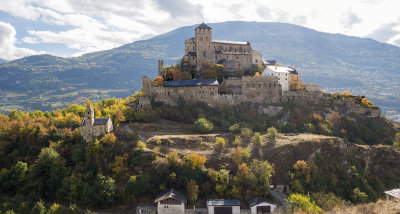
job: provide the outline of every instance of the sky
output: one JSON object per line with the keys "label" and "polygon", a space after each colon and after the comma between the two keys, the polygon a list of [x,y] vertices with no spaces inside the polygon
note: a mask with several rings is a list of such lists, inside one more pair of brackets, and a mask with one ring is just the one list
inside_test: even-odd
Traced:
{"label": "sky", "polygon": [[26,56],[45,53],[63,57],[79,56],[85,53],[109,49],[164,33],[183,26],[198,24],[202,22],[211,23],[227,21],[238,21],[283,22],[299,25],[320,31],[374,39],[378,41],[400,46],[400,0],[394,0],[267,0],[123,0],[0,0],[0,58],[10,60],[21,58]]}

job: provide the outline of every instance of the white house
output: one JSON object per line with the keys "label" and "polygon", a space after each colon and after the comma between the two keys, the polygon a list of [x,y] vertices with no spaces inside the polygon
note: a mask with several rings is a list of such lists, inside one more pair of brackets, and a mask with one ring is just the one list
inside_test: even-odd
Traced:
{"label": "white house", "polygon": [[179,193],[174,189],[172,188],[167,192],[160,195],[155,199],[154,203],[157,203],[157,213],[160,214],[184,214],[185,212],[185,205],[187,202],[187,200],[185,196]]}
{"label": "white house", "polygon": [[212,200],[208,200],[207,202],[207,206],[208,214],[240,214],[240,204],[239,200],[231,200],[219,199],[216,199]]}
{"label": "white house", "polygon": [[261,76],[277,76],[278,78],[278,82],[281,86],[282,87],[282,91],[289,91],[289,83],[291,75],[297,75],[297,71],[293,68],[289,67],[278,66],[272,65],[267,65]]}
{"label": "white house", "polygon": [[276,204],[270,201],[266,200],[258,197],[248,201],[248,204],[251,211],[251,214],[265,214],[274,213],[277,206]]}
{"label": "white house", "polygon": [[387,200],[400,199],[400,189],[393,189],[391,190],[383,192],[387,195],[386,196]]}

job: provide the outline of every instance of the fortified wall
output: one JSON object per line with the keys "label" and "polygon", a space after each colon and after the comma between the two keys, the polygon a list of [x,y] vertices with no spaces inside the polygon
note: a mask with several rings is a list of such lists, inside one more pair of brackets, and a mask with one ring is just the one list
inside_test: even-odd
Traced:
{"label": "fortified wall", "polygon": [[187,102],[205,102],[211,105],[216,105],[222,103],[228,103],[232,105],[238,104],[243,102],[247,102],[263,104],[276,103],[280,101],[281,93],[281,87],[278,83],[278,77],[265,77],[261,76],[253,77],[245,77],[229,80],[224,84],[220,85],[217,80],[206,79],[175,81],[165,82],[163,86],[154,85],[148,77],[144,76],[143,79],[143,96],[140,100],[140,106],[150,105],[150,101],[160,102],[171,105],[176,105],[178,98],[181,97]]}

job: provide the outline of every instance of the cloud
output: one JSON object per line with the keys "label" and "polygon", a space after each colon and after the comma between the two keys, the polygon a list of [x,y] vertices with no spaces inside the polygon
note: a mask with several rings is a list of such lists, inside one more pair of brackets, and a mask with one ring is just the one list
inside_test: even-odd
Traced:
{"label": "cloud", "polygon": [[380,27],[372,32],[371,34],[367,35],[367,37],[370,37],[375,39],[381,42],[387,42],[397,35],[399,35],[400,34],[400,30],[398,30],[397,31],[396,26],[400,26],[399,22],[397,20],[396,22],[385,24]]}
{"label": "cloud", "polygon": [[17,42],[15,29],[11,24],[3,22],[0,22],[0,54],[1,58],[3,58],[7,60],[11,60],[31,55],[40,54],[45,52],[37,52],[33,50],[25,48],[20,48],[15,46],[16,42]]}
{"label": "cloud", "polygon": [[24,43],[33,44],[38,44],[39,43],[37,39],[38,38],[30,37],[26,37],[22,38],[22,40]]}
{"label": "cloud", "polygon": [[354,13],[352,12],[347,12],[349,13],[344,13],[340,22],[343,24],[344,28],[349,29],[350,29],[356,24],[361,23],[362,20]]}

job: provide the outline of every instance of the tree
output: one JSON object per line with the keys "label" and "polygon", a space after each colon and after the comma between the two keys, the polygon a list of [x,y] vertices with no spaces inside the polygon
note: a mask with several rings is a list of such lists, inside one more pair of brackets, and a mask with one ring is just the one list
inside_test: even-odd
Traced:
{"label": "tree", "polygon": [[94,183],[93,188],[92,186],[93,192],[92,199],[94,204],[98,206],[105,207],[112,205],[114,201],[115,193],[115,182],[111,177],[107,176],[105,176],[99,173]]}
{"label": "tree", "polygon": [[258,196],[266,197],[269,193],[270,183],[270,179],[274,173],[274,167],[268,161],[264,161],[264,162],[254,158],[250,165],[250,169],[253,175],[254,175],[254,179],[253,188]]}
{"label": "tree", "polygon": [[102,144],[112,145],[116,143],[117,141],[117,139],[115,135],[113,134],[115,133],[110,133],[112,132],[108,133],[103,137],[101,138],[100,142],[104,143]]}
{"label": "tree", "polygon": [[260,75],[259,71],[258,73],[257,71],[254,75],[255,77],[259,77]]}
{"label": "tree", "polygon": [[42,200],[41,200],[37,202],[36,202],[34,206],[31,211],[31,214],[45,214],[47,210]]}
{"label": "tree", "polygon": [[366,99],[368,98],[362,98],[361,103],[366,106],[372,105],[372,102],[368,100]]}
{"label": "tree", "polygon": [[237,123],[233,124],[233,125],[229,127],[229,131],[233,133],[239,133],[240,131],[240,125]]}
{"label": "tree", "polygon": [[295,211],[298,209],[300,209],[305,212],[317,213],[321,213],[322,211],[322,209],[316,205],[315,206],[315,202],[311,202],[311,200],[308,195],[304,195],[296,193],[295,194],[291,194],[286,200],[289,204],[291,208]]}
{"label": "tree", "polygon": [[217,137],[215,142],[214,145],[215,150],[220,152],[221,151],[225,148],[225,143],[226,145],[225,139],[221,137]]}
{"label": "tree", "polygon": [[231,159],[233,163],[237,166],[238,166],[244,162],[246,162],[250,159],[251,153],[250,155],[250,150],[246,148],[243,149],[243,148],[239,146],[234,149],[234,150],[231,154]]}
{"label": "tree", "polygon": [[154,79],[153,84],[156,86],[163,86],[164,84],[164,78],[160,76],[158,76]]}
{"label": "tree", "polygon": [[273,145],[275,144],[276,138],[278,134],[278,132],[276,128],[274,127],[269,127],[267,130],[268,136]]}
{"label": "tree", "polygon": [[182,72],[182,80],[191,80],[192,79],[192,75],[188,72]]}
{"label": "tree", "polygon": [[399,152],[400,150],[400,133],[397,133],[394,142],[393,140],[393,145],[394,149],[398,150]]}
{"label": "tree", "polygon": [[242,140],[240,136],[238,135],[237,135],[232,143],[232,145],[236,146],[240,146],[242,144]]}
{"label": "tree", "polygon": [[347,97],[351,96],[351,92],[347,91],[344,91],[340,94],[343,96]]}
{"label": "tree", "polygon": [[299,77],[298,75],[290,75],[289,84],[290,89],[291,91],[295,91],[304,90],[304,86],[302,81]]}
{"label": "tree", "polygon": [[166,68],[166,73],[165,80],[168,81],[172,81],[173,79],[173,71],[175,71],[171,68],[170,67]]}
{"label": "tree", "polygon": [[262,142],[262,138],[259,132],[255,132],[253,137],[252,141],[255,146],[260,146]]}
{"label": "tree", "polygon": [[200,119],[196,120],[193,126],[193,131],[199,133],[208,133],[212,131],[213,129],[213,124],[211,122],[204,118],[198,118]]}
{"label": "tree", "polygon": [[48,148],[43,148],[40,153],[37,159],[33,165],[28,176],[29,178],[29,182],[32,186],[37,196],[42,197],[49,198],[53,198],[56,194],[58,190],[61,186],[66,172],[65,161],[62,159],[57,151],[50,147]]}
{"label": "tree", "polygon": [[174,69],[172,73],[173,75],[173,79],[174,81],[178,81],[182,80],[182,73],[179,69],[175,69],[175,71]]}
{"label": "tree", "polygon": [[197,199],[199,194],[199,190],[198,186],[194,180],[192,178],[188,183],[186,188],[187,190],[188,198],[191,203],[194,203]]}
{"label": "tree", "polygon": [[198,169],[204,168],[204,165],[207,160],[207,158],[205,156],[199,155],[195,153],[191,153],[190,155],[186,155],[184,158],[185,165],[189,168],[192,169],[200,168]]}
{"label": "tree", "polygon": [[360,203],[367,202],[368,198],[368,195],[365,193],[361,191],[360,190],[359,188],[355,188],[353,191],[353,195],[352,193],[351,197],[354,203]]}

